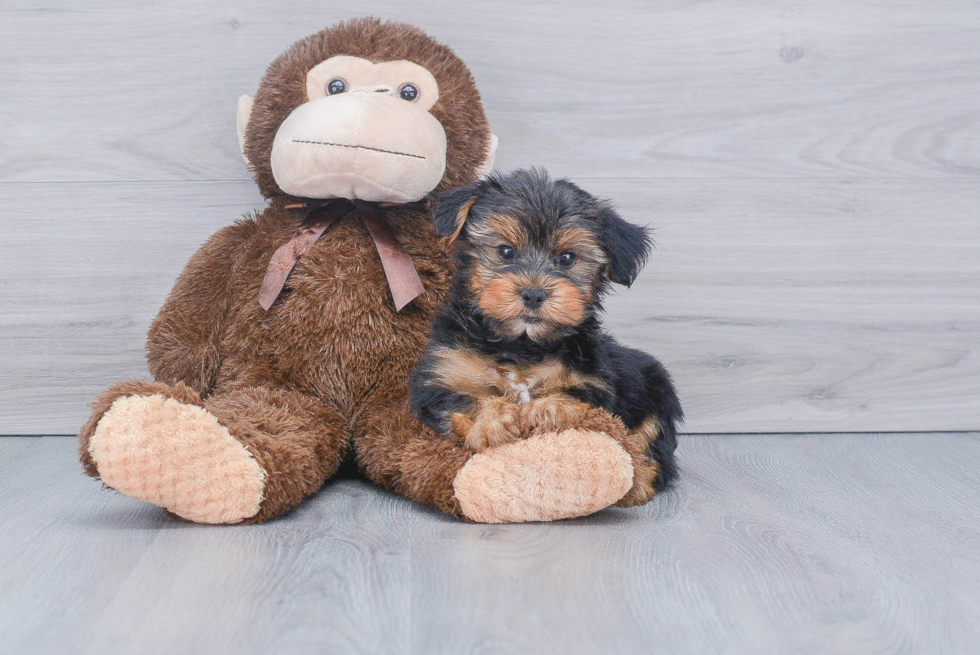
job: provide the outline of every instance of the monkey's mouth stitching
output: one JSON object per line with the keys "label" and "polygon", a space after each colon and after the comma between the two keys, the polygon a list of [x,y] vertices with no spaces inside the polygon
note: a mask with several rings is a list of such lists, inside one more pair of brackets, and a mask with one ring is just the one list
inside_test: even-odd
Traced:
{"label": "monkey's mouth stitching", "polygon": [[318,141],[293,139],[293,142],[307,144],[332,146],[339,147],[359,149],[364,149],[379,152],[404,156],[422,159],[426,159],[426,157],[414,154],[387,150],[367,146],[357,145],[352,145]]}

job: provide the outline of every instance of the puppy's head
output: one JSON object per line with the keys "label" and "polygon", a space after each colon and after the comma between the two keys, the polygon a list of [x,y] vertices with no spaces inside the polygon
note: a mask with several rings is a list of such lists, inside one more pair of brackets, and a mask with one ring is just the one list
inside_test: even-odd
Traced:
{"label": "puppy's head", "polygon": [[552,180],[542,170],[520,170],[506,176],[495,175],[474,185],[437,195],[434,216],[437,232],[448,243],[456,243],[460,267],[456,293],[463,293],[490,321],[491,328],[502,338],[515,339],[526,333],[535,342],[547,342],[569,334],[596,311],[610,281],[627,286],[635,280],[649,252],[650,240],[644,229],[624,221],[605,201],[595,198],[567,180]]}

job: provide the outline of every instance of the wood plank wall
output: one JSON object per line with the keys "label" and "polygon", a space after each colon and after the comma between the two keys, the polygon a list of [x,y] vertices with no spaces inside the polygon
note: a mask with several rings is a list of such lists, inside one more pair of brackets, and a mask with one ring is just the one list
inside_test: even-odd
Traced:
{"label": "wood plank wall", "polygon": [[211,232],[262,204],[237,151],[234,123],[235,99],[254,90],[266,64],[293,41],[341,18],[369,14],[415,23],[455,48],[477,77],[494,131],[500,138],[499,169],[538,164],[615,200],[629,219],[657,226],[658,251],[638,283],[609,302],[608,324],[623,341],[655,352],[675,374],[689,415],[688,432],[980,430],[980,3],[941,0],[701,3],[687,0],[522,2],[504,0],[388,2],[131,2],[126,0],[10,1],[0,9],[0,434],[68,434],[77,431],[99,389],[121,378],[146,375],[142,352],[145,330],[183,264]]}

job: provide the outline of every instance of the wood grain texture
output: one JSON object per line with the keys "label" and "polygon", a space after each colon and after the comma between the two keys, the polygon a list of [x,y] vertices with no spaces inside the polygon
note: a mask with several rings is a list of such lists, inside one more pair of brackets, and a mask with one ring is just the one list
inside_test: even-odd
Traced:
{"label": "wood grain texture", "polygon": [[237,3],[17,0],[0,5],[0,200],[4,207],[0,247],[0,434],[74,433],[86,417],[86,405],[106,384],[146,373],[141,356],[145,329],[188,257],[210,233],[261,204],[237,151],[233,118],[237,95],[253,92],[266,65],[293,40],[341,18],[372,13],[417,24],[454,47],[474,71],[500,143],[498,166],[543,165],[617,201],[629,218],[658,226],[659,251],[639,284],[609,302],[609,325],[624,341],[656,353],[677,376],[692,432],[943,430],[980,429],[980,268],[980,184],[980,4],[962,1],[747,2],[729,6],[684,0],[522,3],[506,0],[464,4],[438,0],[410,4],[371,0],[355,3]]}
{"label": "wood grain texture", "polygon": [[81,474],[70,438],[0,438],[0,631],[3,653],[162,653],[535,653],[539,652],[802,653],[970,653],[980,637],[980,566],[975,555],[980,545],[980,437],[975,434],[904,434],[900,435],[724,435],[684,437],[677,452],[684,473],[678,486],[641,509],[606,511],[590,518],[550,524],[486,526],[459,523],[358,480],[336,480],[290,515],[266,525],[240,528],[197,526],[167,518],[161,510],[106,490]]}
{"label": "wood grain texture", "polygon": [[[685,429],[692,432],[964,430],[980,425],[980,250],[980,222],[972,220],[980,199],[980,187],[970,182],[746,180],[676,180],[669,183],[581,179],[589,190],[616,198],[624,216],[657,226],[658,248],[640,280],[608,302],[607,324],[614,335],[661,358],[676,377],[689,418]],[[12,205],[32,210],[6,230],[0,262],[4,296],[14,310],[0,315],[0,434],[74,433],[87,417],[87,405],[102,388],[122,378],[146,375],[143,348],[147,326],[192,252],[214,231],[261,202],[249,182],[40,185],[8,187]],[[925,213],[935,217],[927,230],[922,227]]]}
{"label": "wood grain texture", "polygon": [[980,170],[980,5],[967,1],[755,1],[726,5],[680,0],[588,2],[496,0],[478,3],[431,0],[421,3],[368,0],[329,3],[301,0],[284,7],[257,0],[221,5],[184,0],[165,2],[23,0],[3,3],[0,20],[0,181],[152,180],[235,180],[242,174],[234,130],[235,101],[241,93],[253,93],[265,66],[291,42],[341,18],[369,14],[415,23],[453,46],[474,71],[501,142],[499,162],[504,168],[537,163],[574,176],[750,176],[805,177],[976,176]]}

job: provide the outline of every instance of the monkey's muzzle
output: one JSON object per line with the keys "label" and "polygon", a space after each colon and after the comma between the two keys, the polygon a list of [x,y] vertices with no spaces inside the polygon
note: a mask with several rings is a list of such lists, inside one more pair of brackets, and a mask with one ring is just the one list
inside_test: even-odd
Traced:
{"label": "monkey's muzzle", "polygon": [[421,200],[439,184],[445,171],[447,142],[445,132],[437,119],[416,104],[383,93],[351,92],[315,99],[300,106],[289,115],[276,133],[271,154],[271,165],[274,178],[283,191],[293,196],[318,199],[339,198],[377,202],[405,203]]}

